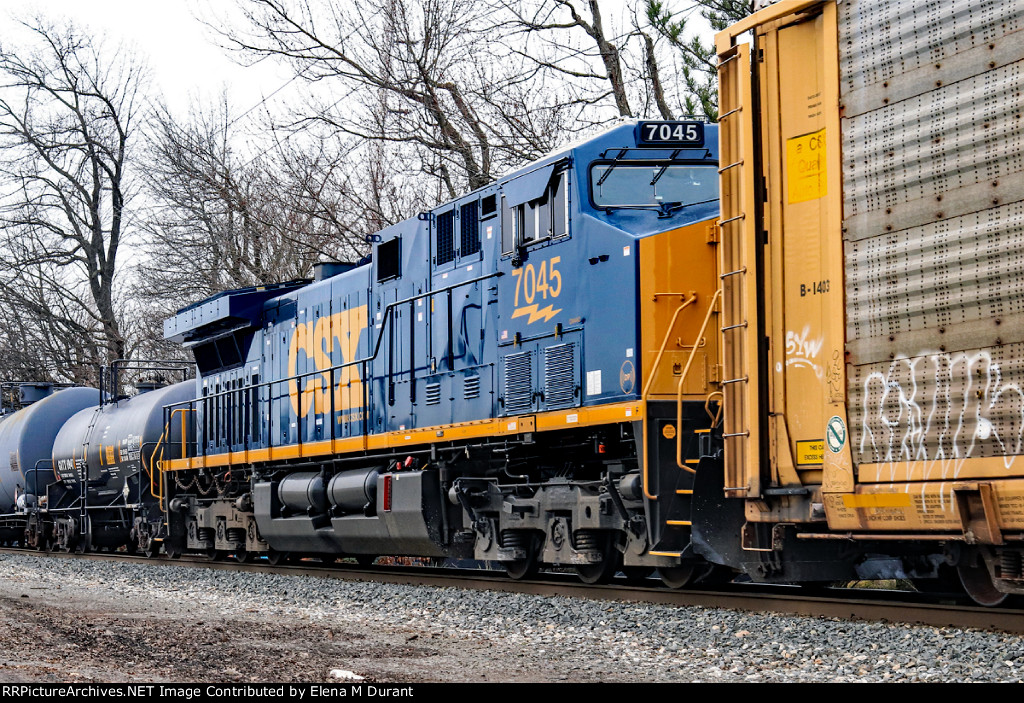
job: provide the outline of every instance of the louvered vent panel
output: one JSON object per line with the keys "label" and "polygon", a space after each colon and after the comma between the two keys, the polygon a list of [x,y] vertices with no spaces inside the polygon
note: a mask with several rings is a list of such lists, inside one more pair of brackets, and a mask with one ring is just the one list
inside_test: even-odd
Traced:
{"label": "louvered vent panel", "polygon": [[426,385],[425,390],[425,401],[426,405],[436,405],[440,403],[441,395],[441,387],[440,383],[431,383]]}
{"label": "louvered vent panel", "polygon": [[549,408],[573,405],[576,387],[574,368],[575,345],[571,343],[549,346],[545,350],[545,386],[544,391],[546,404]]}
{"label": "louvered vent panel", "polygon": [[455,256],[454,221],[454,209],[438,216],[437,223],[436,265],[441,265],[449,263],[454,260]]}
{"label": "louvered vent panel", "polygon": [[470,377],[466,377],[464,383],[464,400],[470,400],[480,398],[480,380],[479,376],[472,376]]}
{"label": "louvered vent panel", "polygon": [[505,409],[507,413],[512,414],[532,410],[532,352],[522,352],[515,354],[510,354],[504,358],[505,370],[505,385],[504,389]]}

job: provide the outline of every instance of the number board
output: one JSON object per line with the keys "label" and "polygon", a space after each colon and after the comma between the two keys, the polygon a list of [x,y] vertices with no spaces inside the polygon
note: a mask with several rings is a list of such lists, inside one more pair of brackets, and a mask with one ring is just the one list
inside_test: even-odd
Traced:
{"label": "number board", "polygon": [[699,147],[704,146],[704,124],[700,122],[676,121],[660,121],[656,122],[639,122],[637,141],[638,145],[694,146]]}

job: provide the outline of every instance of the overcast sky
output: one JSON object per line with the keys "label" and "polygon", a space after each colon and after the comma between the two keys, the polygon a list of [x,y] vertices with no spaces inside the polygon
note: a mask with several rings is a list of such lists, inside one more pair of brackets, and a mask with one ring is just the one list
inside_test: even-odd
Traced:
{"label": "overcast sky", "polygon": [[91,29],[94,35],[104,37],[113,44],[134,45],[149,64],[157,93],[163,96],[174,111],[184,116],[193,97],[206,101],[213,100],[228,86],[234,112],[242,113],[285,85],[291,76],[289,69],[268,61],[253,67],[244,67],[233,61],[229,53],[217,46],[215,34],[196,18],[196,14],[208,15],[208,0],[3,0],[0,4],[0,37],[4,42],[17,41],[22,35],[17,26],[16,18],[31,18],[36,12],[55,21],[65,17]]}

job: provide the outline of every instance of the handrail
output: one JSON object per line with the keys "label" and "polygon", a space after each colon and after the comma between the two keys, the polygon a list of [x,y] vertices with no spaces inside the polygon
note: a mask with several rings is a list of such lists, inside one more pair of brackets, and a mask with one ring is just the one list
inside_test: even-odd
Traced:
{"label": "handrail", "polygon": [[[158,499],[162,511],[164,507],[163,472],[164,440],[169,440],[170,427],[176,413],[181,413],[181,442],[182,458],[186,457],[187,428],[185,418],[187,412],[195,412],[195,408],[176,408],[171,411],[162,433],[156,443],[150,455],[149,467],[145,464],[145,454],[142,455],[143,465],[150,477],[150,494]],[[154,458],[157,471],[153,471],[154,463]],[[158,472],[160,476],[160,480],[155,479]],[[159,451],[159,458],[156,457]]]}
{"label": "handrail", "polygon": [[[682,428],[682,409],[683,385],[692,364],[699,340],[703,338],[707,329],[711,316],[715,310],[716,304],[722,293],[722,289],[718,288],[712,298],[695,343],[677,384],[677,427]],[[697,471],[685,465],[682,458],[682,438],[683,434],[680,430],[677,434],[676,459],[678,467],[694,475]]]}
{"label": "handrail", "polygon": [[150,495],[158,499],[161,510],[163,510],[163,500],[162,485],[157,489],[158,484],[155,480],[155,473],[153,470],[153,458],[156,454],[158,450],[162,452],[162,445],[168,431],[168,427],[166,424],[164,430],[158,439],[154,447],[150,457],[149,466],[146,465],[145,454],[142,452],[142,463],[150,479]]}
{"label": "handrail", "polygon": [[[696,293],[691,293],[691,297],[679,305],[666,329],[665,335],[658,353],[653,364],[641,395],[641,401],[645,409],[653,382],[679,315],[683,309],[694,303],[698,297]],[[643,467],[642,474],[642,487],[644,496],[654,501],[658,497],[650,493],[648,489],[648,420],[645,412],[645,419],[643,423],[642,442]],[[696,349],[696,343],[693,348]]]}
{"label": "handrail", "polygon": [[[164,406],[165,414],[169,409],[172,414],[180,410],[196,411],[195,404],[227,396],[242,390],[248,392],[266,387],[270,393],[266,403],[271,406],[274,400],[272,387],[276,384],[285,384],[312,376],[330,374],[333,384],[336,372],[357,365],[364,365],[363,379],[359,382],[364,383],[364,395],[366,387],[365,382],[366,372],[365,365],[373,361],[378,357],[385,333],[390,330],[389,324],[393,324],[393,311],[402,305],[411,304],[418,300],[444,294],[450,295],[454,289],[506,275],[501,271],[494,272],[455,283],[389,303],[385,306],[372,352],[369,356],[335,365],[327,368],[304,372],[283,378],[269,380],[253,385],[247,386],[243,389],[235,388],[224,390],[204,396],[181,401]],[[187,458],[183,431],[182,450],[182,458]],[[331,398],[331,415],[334,411],[332,391]],[[367,328],[373,326],[373,322],[368,319]],[[272,441],[268,435],[268,446],[272,445]],[[205,448],[197,447],[197,455],[201,448],[205,454]],[[255,399],[256,403],[260,401],[258,393]],[[177,407],[187,405],[191,407],[185,408]],[[368,434],[368,424],[364,434]],[[364,400],[364,418],[366,412]],[[299,444],[303,443],[300,435]],[[298,417],[300,424],[302,416]],[[304,391],[300,390],[300,397]]]}

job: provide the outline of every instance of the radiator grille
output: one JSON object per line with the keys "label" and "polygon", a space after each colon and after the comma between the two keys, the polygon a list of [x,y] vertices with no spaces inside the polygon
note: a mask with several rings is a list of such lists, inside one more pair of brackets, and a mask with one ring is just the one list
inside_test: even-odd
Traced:
{"label": "radiator grille", "polygon": [[548,407],[561,407],[572,405],[575,397],[576,383],[574,369],[575,351],[573,343],[558,344],[545,348],[545,384],[544,389],[545,401]]}
{"label": "radiator grille", "polygon": [[505,370],[505,385],[504,389],[505,411],[511,414],[532,410],[532,352],[522,352],[508,355],[504,358]]}
{"label": "radiator grille", "polygon": [[455,257],[454,222],[454,209],[437,216],[437,236],[436,265],[442,265],[453,261]]}

